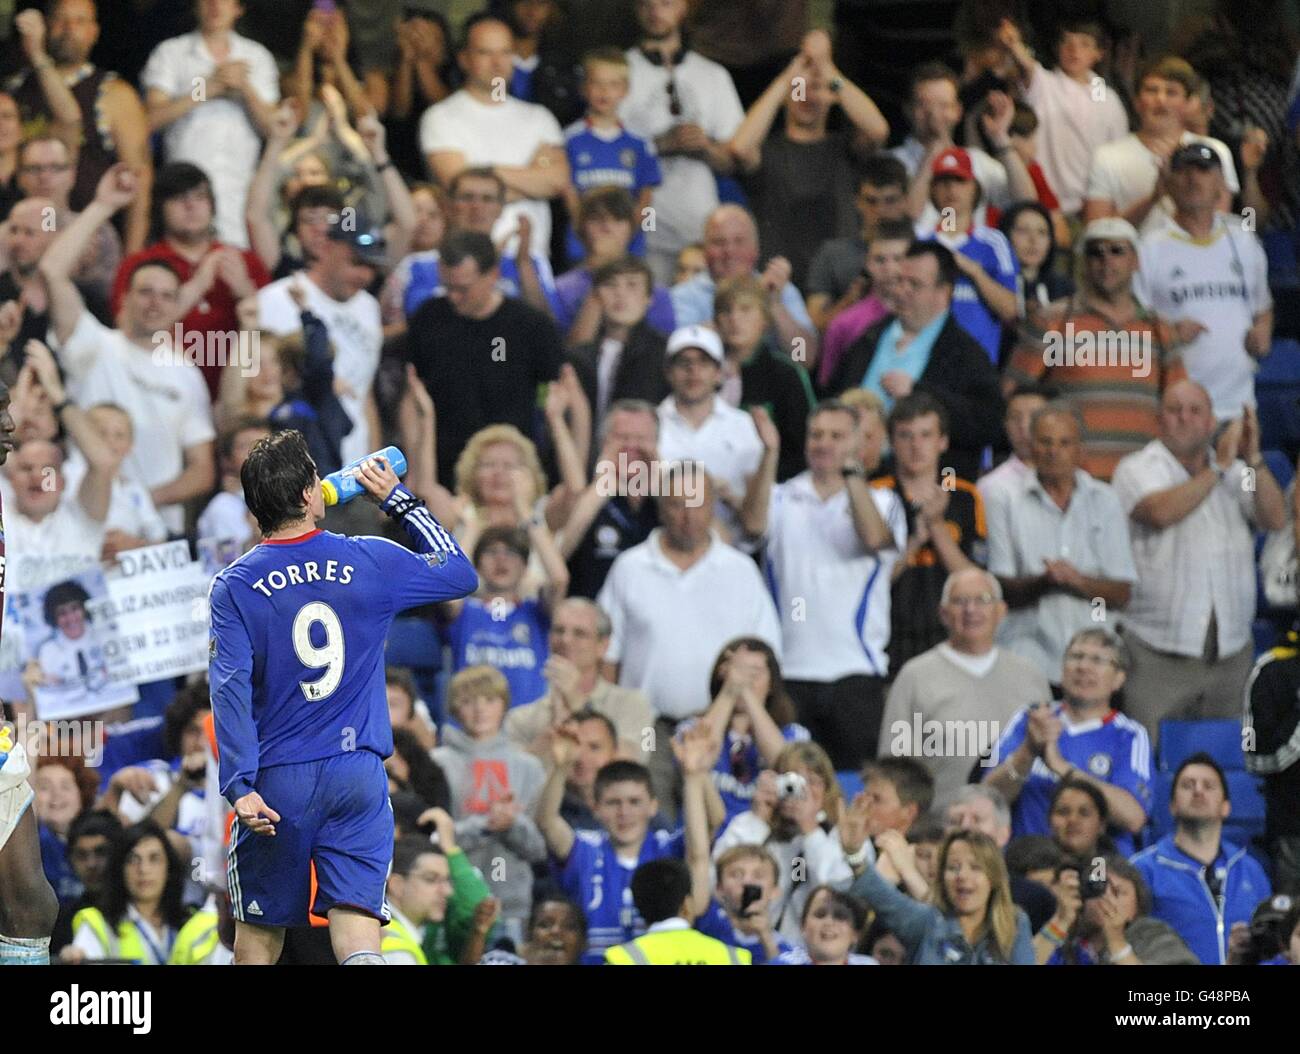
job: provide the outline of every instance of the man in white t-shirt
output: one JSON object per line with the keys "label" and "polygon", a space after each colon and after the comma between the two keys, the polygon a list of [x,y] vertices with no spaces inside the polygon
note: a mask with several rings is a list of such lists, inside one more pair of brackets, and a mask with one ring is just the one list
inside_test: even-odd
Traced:
{"label": "man in white t-shirt", "polygon": [[700,238],[707,218],[719,203],[715,175],[730,175],[736,163],[727,145],[744,119],[744,111],[728,70],[685,46],[681,29],[688,12],[687,0],[636,0],[636,14],[642,33],[638,46],[628,50],[629,91],[620,108],[620,116],[631,133],[652,140],[660,161],[662,180],[653,195],[653,224],[647,232],[647,259],[659,284],[672,285],[677,252]]}
{"label": "man in white t-shirt", "polygon": [[714,491],[719,500],[718,517],[725,527],[735,535],[738,522],[736,513],[761,459],[763,447],[750,415],[730,405],[719,393],[725,353],[717,332],[699,324],[676,329],[667,343],[667,377],[671,392],[657,408],[660,423],[659,452],[663,461],[699,461],[712,478]]}
{"label": "man in white t-shirt", "polygon": [[245,11],[239,0],[210,0],[197,4],[199,29],[164,41],[154,48],[140,76],[151,132],[162,131],[166,161],[188,161],[203,169],[211,181],[216,202],[217,237],[223,242],[243,249],[250,247],[244,218],[246,198],[260,154],[261,136],[269,133],[275,105],[279,100],[279,72],[272,54],[260,44],[233,32],[233,26]]}
{"label": "man in white t-shirt", "polygon": [[1266,254],[1253,232],[1246,229],[1241,217],[1217,211],[1224,192],[1224,177],[1218,152],[1202,141],[1180,147],[1170,158],[1167,180],[1175,212],[1140,240],[1135,292],[1162,319],[1199,323],[1200,333],[1179,349],[1189,377],[1210,392],[1215,416],[1220,419],[1238,418],[1244,406],[1255,406],[1254,376],[1257,360],[1270,353],[1273,318]]}
{"label": "man in white t-shirt", "polygon": [[668,741],[679,721],[701,714],[709,705],[709,674],[723,647],[737,637],[758,636],[780,652],[781,631],[772,599],[753,560],[725,543],[713,529],[713,493],[707,474],[699,463],[685,463],[662,475],[658,501],[660,525],[644,542],[621,554],[614,562],[596,602],[610,617],[612,632],[605,658],[605,678],[624,687],[642,691],[655,711],[659,733],[649,764],[661,804],[671,804],[674,764]]}
{"label": "man in white t-shirt", "polygon": [[130,274],[118,319],[121,329],[109,330],[88,311],[70,275],[97,228],[132,201],[137,191],[137,179],[124,163],[111,167],[99,182],[94,200],[59,234],[43,256],[39,268],[49,291],[50,317],[70,395],[82,405],[111,401],[129,414],[136,442],[123,464],[124,474],[148,487],[154,504],[170,531],[180,534],[184,525],[184,502],[209,493],[214,485],[213,426],[208,388],[198,367],[171,345],[172,326],[177,322],[180,281],[174,269],[161,260],[142,261]]}
{"label": "man in white t-shirt", "polygon": [[766,571],[781,621],[786,687],[798,708],[798,720],[828,752],[837,770],[856,769],[876,754],[889,661],[892,568],[907,544],[906,516],[895,492],[869,486],[863,466],[853,460],[859,417],[857,409],[833,399],[819,404],[809,416],[805,450],[808,470],[774,487],[780,451],[779,433],[764,412],[754,414],[764,446],[763,461],[743,512],[745,530],[753,536],[766,535]]}
{"label": "man in white t-shirt", "polygon": [[508,202],[492,233],[497,240],[513,236],[521,216],[528,218],[532,245],[544,251],[550,245],[551,227],[549,200],[560,196],[569,183],[569,170],[562,129],[553,115],[542,106],[517,100],[508,94],[512,71],[513,36],[507,24],[495,16],[482,14],[468,20],[458,62],[467,79],[463,88],[425,111],[420,123],[420,148],[439,183],[446,189],[457,174],[468,167],[490,167],[508,188]]}
{"label": "man in white t-shirt", "polygon": [[1140,77],[1135,104],[1139,122],[1139,130],[1099,147],[1094,153],[1083,205],[1084,222],[1118,214],[1145,234],[1173,210],[1168,198],[1167,162],[1180,145],[1201,141],[1214,149],[1219,156],[1226,186],[1217,203],[1218,211],[1230,211],[1232,197],[1241,190],[1232,156],[1226,145],[1217,139],[1195,135],[1185,129],[1184,116],[1188,100],[1197,88],[1198,76],[1185,60],[1170,56],[1147,67]]}
{"label": "man in white t-shirt", "polygon": [[[260,326],[278,336],[302,330],[302,311],[309,311],[324,323],[334,354],[333,367],[335,379],[345,386],[338,399],[354,425],[340,445],[340,460],[344,465],[375,450],[380,438],[378,413],[371,389],[379,361],[383,337],[380,304],[366,289],[374,282],[376,269],[385,264],[385,250],[381,232],[361,213],[352,215],[345,212],[330,217],[328,235],[307,269],[268,285],[257,293]],[[295,297],[295,290],[302,300],[301,307]]]}

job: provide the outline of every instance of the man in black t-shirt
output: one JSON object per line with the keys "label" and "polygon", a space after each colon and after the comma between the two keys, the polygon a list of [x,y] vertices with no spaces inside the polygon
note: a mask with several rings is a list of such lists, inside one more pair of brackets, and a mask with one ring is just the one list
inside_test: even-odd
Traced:
{"label": "man in black t-shirt", "polygon": [[611,403],[601,427],[602,449],[596,460],[594,479],[575,503],[560,540],[562,553],[570,563],[570,595],[593,598],[598,594],[613,563],[620,554],[644,542],[659,523],[657,503],[641,483],[648,480],[650,464],[657,458],[658,418],[655,405],[641,400],[621,399]]}
{"label": "man in black t-shirt", "polygon": [[890,671],[894,676],[907,661],[946,639],[947,633],[938,615],[944,582],[951,573],[986,563],[986,527],[982,500],[975,485],[947,469],[940,475],[940,460],[948,445],[948,420],[946,408],[928,393],[915,392],[897,401],[887,421],[896,474],[873,481],[873,486],[896,490],[907,513],[908,549],[894,565],[891,605]]}
{"label": "man in black t-shirt", "polygon": [[454,488],[454,464],[471,435],[490,424],[508,422],[536,441],[539,437],[538,386],[556,379],[564,356],[559,332],[548,316],[518,300],[508,299],[498,290],[498,257],[488,235],[461,230],[448,236],[441,249],[440,274],[446,294],[424,302],[408,320],[407,355],[433,399],[436,408],[438,477],[443,486]]}

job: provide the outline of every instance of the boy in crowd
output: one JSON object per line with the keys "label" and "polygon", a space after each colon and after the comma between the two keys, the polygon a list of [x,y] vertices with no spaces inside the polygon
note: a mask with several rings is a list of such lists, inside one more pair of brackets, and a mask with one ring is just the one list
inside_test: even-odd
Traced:
{"label": "boy in crowd", "polygon": [[[482,664],[501,670],[508,684],[511,705],[529,704],[546,694],[548,687],[542,671],[549,653],[548,640],[550,612],[567,591],[569,573],[542,518],[521,512],[521,520],[528,523],[527,530],[502,526],[486,528],[480,536],[472,557],[482,585],[477,595],[448,603],[439,610],[445,622],[444,632],[452,648],[454,670]],[[532,544],[538,546],[547,579],[539,598],[524,598],[520,589],[528,564]]]}
{"label": "boy in crowd", "polygon": [[[564,129],[572,183],[565,191],[565,202],[571,217],[576,217],[581,193],[594,187],[611,185],[626,189],[635,202],[636,234],[629,251],[641,257],[645,253],[644,237],[639,228],[662,177],[653,143],[628,131],[619,119],[618,110],[628,93],[629,67],[626,55],[616,48],[600,48],[583,56],[583,96],[587,103],[586,117]],[[571,228],[565,248],[571,261],[575,263],[583,258],[584,250]]]}
{"label": "boy in crowd", "polygon": [[1098,22],[1073,20],[1062,25],[1056,43],[1057,69],[1047,71],[1027,48],[1015,23],[1003,18],[998,30],[998,40],[1014,59],[1024,81],[1025,100],[1038,117],[1037,137],[1038,155],[1049,184],[1059,198],[1063,212],[1073,216],[1081,210],[1093,153],[1098,147],[1128,134],[1128,118],[1119,96],[1094,69],[1104,55],[1104,35]]}
{"label": "boy in crowd", "polygon": [[432,755],[445,774],[451,791],[457,841],[488,881],[493,896],[499,901],[505,933],[518,944],[522,939],[532,897],[531,865],[545,858],[545,842],[530,815],[545,778],[539,760],[511,743],[501,728],[511,700],[505,676],[490,666],[470,666],[452,677],[448,690],[449,706],[460,727],[448,725],[442,731],[443,744]]}
{"label": "boy in crowd", "polygon": [[771,911],[779,886],[777,860],[763,847],[756,845],[737,845],[725,851],[716,862],[716,890],[707,910],[695,922],[695,928],[707,936],[749,951],[754,965],[765,965],[779,955],[793,950],[794,946],[775,932]]}
{"label": "boy in crowd", "polygon": [[553,766],[537,809],[538,824],[560,872],[560,885],[567,895],[585,909],[589,920],[588,945],[583,964],[602,964],[606,949],[639,936],[647,930],[632,901],[631,878],[638,867],[648,861],[689,856],[694,879],[690,900],[700,908],[708,901],[707,883],[699,883],[701,861],[707,866],[711,833],[706,802],[717,745],[707,741],[707,729],[671,740],[685,779],[684,802],[685,829],[673,832],[649,829],[658,808],[648,768],[632,761],[616,760],[604,766],[596,775],[593,793],[595,814],[601,831],[575,831],[559,812],[575,757],[574,742],[561,728],[551,739]]}

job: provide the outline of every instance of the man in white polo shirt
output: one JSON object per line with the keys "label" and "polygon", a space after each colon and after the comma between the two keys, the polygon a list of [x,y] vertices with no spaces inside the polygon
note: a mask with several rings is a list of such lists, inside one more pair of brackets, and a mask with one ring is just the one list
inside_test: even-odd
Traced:
{"label": "man in white polo shirt", "polygon": [[51,327],[59,343],[58,359],[66,375],[69,394],[83,407],[107,401],[123,408],[131,418],[135,443],[123,466],[123,475],[149,488],[151,498],[171,532],[182,533],[185,501],[210,494],[215,484],[214,431],[208,388],[198,367],[170,344],[173,324],[179,319],[178,299],[181,281],[173,268],[161,260],[148,260],[137,265],[129,276],[118,319],[122,329],[109,330],[88,309],[70,276],[97,229],[136,197],[137,179],[124,163],[111,167],[99,182],[94,200],[54,239],[38,265],[48,289]]}
{"label": "man in white polo shirt", "polygon": [[725,354],[721,339],[715,330],[698,324],[676,329],[668,340],[666,373],[671,392],[657,408],[660,424],[659,453],[664,462],[699,461],[711,477],[719,504],[718,519],[734,541],[738,539],[738,511],[748,485],[761,460],[763,448],[751,416],[729,404],[719,393]]}
{"label": "man in white polo shirt", "polygon": [[779,434],[763,412],[755,415],[765,445],[763,462],[742,517],[750,535],[766,534],[766,572],[781,622],[784,651],[783,673],[787,689],[798,709],[798,720],[828,752],[837,770],[854,769],[876,754],[889,661],[886,651],[890,640],[892,567],[907,545],[906,516],[894,491],[869,486],[863,466],[853,460],[859,418],[856,409],[834,399],[819,404],[809,417],[805,454],[810,469],[773,488],[779,454]]}
{"label": "man in white polo shirt", "polygon": [[706,472],[699,463],[687,463],[663,472],[658,501],[660,524],[646,540],[616,558],[597,600],[609,617],[613,629],[606,657],[606,678],[624,687],[638,689],[650,700],[660,730],[649,762],[660,804],[671,809],[674,776],[673,757],[668,739],[678,721],[701,714],[710,704],[709,687],[711,669],[723,647],[736,637],[758,636],[780,651],[781,630],[773,603],[753,560],[723,542],[713,529],[713,496]]}
{"label": "man in white polo shirt", "polygon": [[556,118],[544,107],[516,99],[507,94],[512,75],[513,36],[508,25],[497,17],[483,13],[468,20],[458,62],[467,79],[463,88],[427,110],[420,121],[420,148],[439,183],[447,189],[456,175],[468,167],[489,167],[507,186],[507,203],[491,234],[496,241],[513,236],[522,219],[531,227],[530,244],[545,252],[552,236],[549,200],[560,196],[569,184],[569,169],[562,130]]}
{"label": "man in white polo shirt", "polygon": [[1254,660],[1251,626],[1256,604],[1254,530],[1277,530],[1286,523],[1285,499],[1261,454],[1258,422],[1250,410],[1224,428],[1212,445],[1216,422],[1204,387],[1186,379],[1168,388],[1160,405],[1160,437],[1119,462],[1112,486],[1130,519],[1133,558],[1140,572],[1125,618],[1124,635],[1133,660],[1125,690],[1127,714],[1145,724],[1154,742],[1162,718],[1233,718],[1241,713],[1244,688]]}

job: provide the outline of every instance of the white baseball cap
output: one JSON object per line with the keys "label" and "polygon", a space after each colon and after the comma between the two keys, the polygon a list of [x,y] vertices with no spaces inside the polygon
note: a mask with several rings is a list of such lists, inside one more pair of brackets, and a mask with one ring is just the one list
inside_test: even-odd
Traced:
{"label": "white baseball cap", "polygon": [[1128,241],[1136,251],[1139,245],[1139,234],[1130,222],[1117,215],[1095,219],[1088,223],[1078,241],[1078,251],[1082,253],[1087,243],[1096,240]]}
{"label": "white baseball cap", "polygon": [[711,328],[699,324],[680,327],[673,332],[667,341],[666,356],[670,359],[683,350],[694,348],[704,351],[720,365],[725,361],[725,355],[723,345],[719,334]]}

